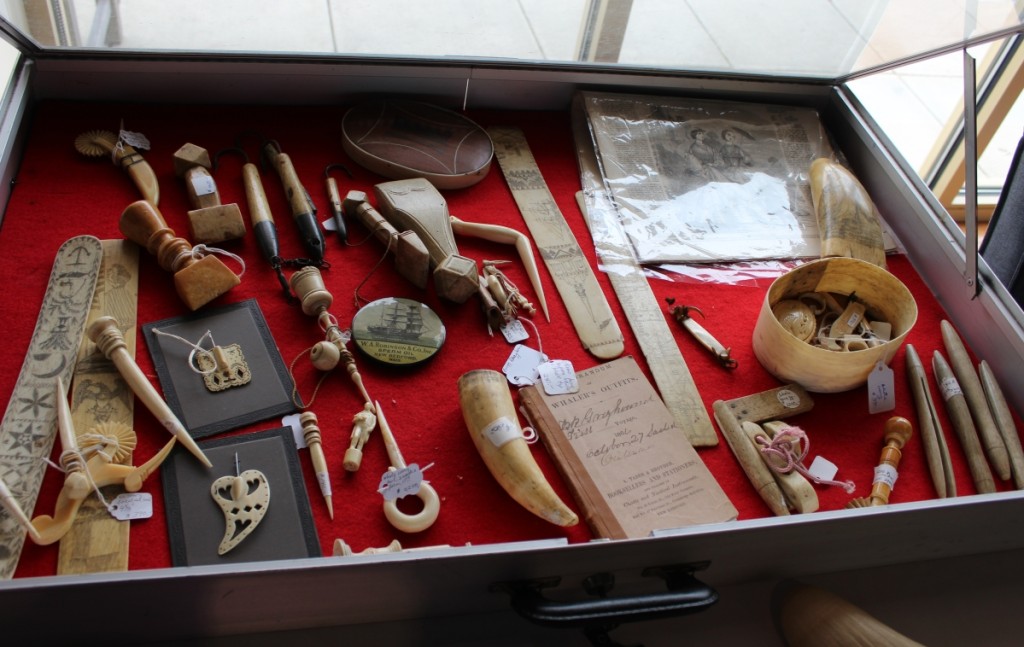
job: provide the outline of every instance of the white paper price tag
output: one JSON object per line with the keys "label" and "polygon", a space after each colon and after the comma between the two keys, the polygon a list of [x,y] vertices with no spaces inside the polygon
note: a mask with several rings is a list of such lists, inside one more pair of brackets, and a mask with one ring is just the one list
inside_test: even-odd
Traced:
{"label": "white paper price tag", "polygon": [[422,471],[417,464],[413,463],[404,468],[396,469],[390,469],[382,475],[378,490],[383,496],[386,501],[392,501],[408,495],[413,495],[419,492],[423,477]]}
{"label": "white paper price tag", "polygon": [[143,492],[136,493],[123,493],[114,498],[110,505],[109,509],[113,517],[122,521],[126,520],[143,519],[152,517],[152,498],[151,494]]}
{"label": "white paper price tag", "polygon": [[292,432],[294,441],[298,449],[303,449],[307,447],[303,430],[300,420],[301,413],[297,413],[284,416],[281,420],[282,426],[289,427]]}
{"label": "white paper price tag", "polygon": [[191,183],[194,191],[197,196],[204,196],[213,194],[216,191],[216,187],[212,177],[208,175],[197,174],[192,177]]}
{"label": "white paper price tag", "polygon": [[517,343],[502,369],[509,382],[518,386],[525,386],[535,384],[539,379],[538,367],[547,359],[545,355],[529,347]]}
{"label": "white paper price tag", "polygon": [[119,141],[123,142],[139,150],[148,150],[150,147],[150,142],[146,136],[140,132],[128,131],[121,129],[119,133]]}
{"label": "white paper price tag", "polygon": [[879,360],[868,377],[869,413],[876,413],[888,411],[895,409],[894,371]]}
{"label": "white paper price tag", "polygon": [[569,360],[552,360],[542,363],[537,369],[545,392],[549,395],[571,394],[579,391],[579,385],[573,365]]}
{"label": "white paper price tag", "polygon": [[825,481],[830,481],[834,480],[839,468],[835,464],[819,455],[814,458],[808,470],[809,473],[816,478]]}
{"label": "white paper price tag", "polygon": [[525,327],[519,319],[514,319],[499,329],[508,343],[517,343],[529,339],[529,334]]}

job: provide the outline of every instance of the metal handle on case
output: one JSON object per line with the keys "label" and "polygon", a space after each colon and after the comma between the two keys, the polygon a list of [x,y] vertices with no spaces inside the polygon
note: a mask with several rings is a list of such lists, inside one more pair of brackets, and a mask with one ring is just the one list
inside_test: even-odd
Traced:
{"label": "metal handle on case", "polygon": [[608,597],[608,592],[614,587],[614,576],[606,572],[585,577],[582,588],[593,597],[580,600],[553,600],[544,596],[541,590],[556,586],[561,582],[558,577],[496,583],[490,589],[507,593],[511,596],[510,604],[517,613],[536,624],[560,628],[581,627],[593,644],[615,644],[607,637],[607,632],[624,622],[636,622],[685,615],[703,611],[718,601],[718,592],[693,576],[694,571],[706,568],[708,562],[700,563],[646,568],[641,574],[645,576],[658,576],[664,580],[668,590],[652,593]]}

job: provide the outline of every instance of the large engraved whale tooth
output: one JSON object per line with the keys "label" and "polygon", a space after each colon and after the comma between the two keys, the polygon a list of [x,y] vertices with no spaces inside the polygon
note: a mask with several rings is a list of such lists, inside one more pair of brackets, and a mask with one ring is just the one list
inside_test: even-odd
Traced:
{"label": "large engraved whale tooth", "polygon": [[458,382],[461,409],[472,439],[485,464],[496,480],[511,497],[530,512],[551,523],[563,527],[576,525],[580,519],[557,495],[536,462],[524,437],[505,377],[500,373],[490,370],[475,370],[462,375]]}

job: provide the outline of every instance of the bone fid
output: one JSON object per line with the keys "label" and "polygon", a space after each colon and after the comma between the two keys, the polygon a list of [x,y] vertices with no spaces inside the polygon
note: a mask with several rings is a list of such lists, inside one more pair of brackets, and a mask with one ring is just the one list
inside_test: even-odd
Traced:
{"label": "bone fid", "polygon": [[934,351],[932,364],[933,372],[948,413],[952,425],[967,459],[969,470],[978,493],[988,493],[995,492],[995,485],[991,470],[985,458],[978,435],[959,384],[948,363],[939,351]]}
{"label": "bone fid", "polygon": [[994,420],[979,378],[966,349],[957,332],[948,321],[944,320],[940,324],[943,341],[948,355],[948,362],[959,383],[983,448],[993,472],[1003,481],[1009,480],[1011,476],[1010,462],[1006,446]]}
{"label": "bone fid", "polygon": [[1008,450],[1015,489],[1024,489],[1024,454],[1015,422],[1002,390],[987,362],[983,359],[978,366],[980,380],[994,419]]}
{"label": "bone fid", "polygon": [[923,647],[921,644],[896,631],[859,607],[828,591],[790,580],[786,580],[777,585],[772,594],[771,607],[776,628],[789,647],[863,647],[884,645],[888,647]]}
{"label": "bone fid", "polygon": [[488,370],[475,370],[464,374],[458,380],[460,406],[471,437],[487,468],[506,492],[523,507],[544,520],[562,527],[577,525],[578,517],[556,494],[536,462],[524,437],[505,377],[499,372]]}
{"label": "bone fid", "polygon": [[185,427],[171,410],[126,350],[124,339],[115,318],[107,316],[98,319],[87,329],[87,334],[104,356],[111,360],[135,395],[168,431],[187,449],[207,467],[212,467],[212,464],[195,442]]}

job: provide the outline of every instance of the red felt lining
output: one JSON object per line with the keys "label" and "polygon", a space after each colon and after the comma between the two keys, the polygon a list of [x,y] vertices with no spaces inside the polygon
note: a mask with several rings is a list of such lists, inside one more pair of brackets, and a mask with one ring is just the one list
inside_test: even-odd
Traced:
{"label": "red felt lining", "polygon": [[[330,376],[323,384],[311,409],[318,413],[333,481],[335,518],[328,519],[306,452],[300,454],[323,552],[329,556],[333,540],[341,537],[357,551],[399,539],[404,546],[480,544],[557,537],[577,543],[591,538],[585,526],[562,530],[535,517],[511,501],[485,469],[467,433],[458,405],[457,378],[478,367],[500,370],[511,349],[500,337],[488,337],[477,302],[457,305],[439,301],[432,289],[422,292],[399,278],[387,258],[371,275],[384,250],[358,223],[348,222],[352,246],[343,247],[329,233],[325,279],[336,300],[331,310],[345,326],[355,312],[354,289],[367,300],[396,295],[424,301],[440,315],[447,328],[447,344],[431,362],[411,369],[388,368],[357,356],[368,390],[382,405],[407,462],[431,466],[425,473],[442,498],[441,516],[431,529],[416,535],[398,535],[384,519],[377,484],[388,462],[378,433],[370,438],[360,472],[350,475],[340,468],[352,417],[362,406],[358,395],[343,375]],[[254,131],[277,141],[294,162],[299,175],[325,219],[329,212],[322,176],[328,163],[346,163],[354,179],[335,171],[343,195],[354,188],[372,194],[372,185],[383,180],[351,163],[341,149],[340,124],[345,107],[203,106],[43,102],[34,111],[30,138],[0,235],[0,275],[6,277],[5,342],[0,348],[0,394],[11,393],[33,329],[56,249],[68,238],[80,234],[119,239],[118,219],[125,206],[139,197],[127,176],[105,159],[83,159],[73,148],[74,137],[85,130],[125,128],[148,135],[153,148],[143,154],[160,179],[160,211],[179,235],[187,236],[185,190],[172,171],[172,154],[187,141],[214,151],[233,146],[238,134]],[[675,323],[671,326],[709,412],[713,400],[738,398],[781,384],[760,367],[751,350],[751,333],[770,280],[754,285],[683,284],[655,280],[651,284],[660,303],[669,296],[705,312],[704,326],[730,347],[740,366],[726,372]],[[900,351],[894,361],[897,406],[895,412],[870,415],[864,387],[843,394],[814,395],[815,410],[790,420],[809,433],[812,457],[821,454],[839,466],[838,478],[855,480],[858,496],[867,496],[886,418],[895,413],[916,421]],[[579,184],[567,114],[556,112],[474,112],[470,116],[483,126],[514,125],[523,129],[550,189],[593,266],[594,250],[574,197]],[[224,247],[247,261],[242,284],[214,304],[257,298],[286,364],[323,337],[315,321],[283,299],[276,277],[263,259],[251,234]],[[496,162],[487,178],[474,187],[445,193],[451,213],[465,220],[502,224],[527,231]],[[890,270],[907,284],[918,302],[919,321],[908,337],[926,363],[941,344],[938,325],[945,313],[904,256],[890,257]],[[154,518],[132,522],[129,569],[163,568],[170,565],[159,478],[153,477],[143,487],[154,495]],[[579,370],[597,364],[580,346],[546,268],[541,268],[552,320],[537,319],[544,351],[551,357],[570,359]],[[699,452],[744,519],[769,516],[724,442]],[[169,277],[144,250],[140,262],[138,321],[142,323],[184,314]],[[927,500],[935,496],[916,434],[905,450],[892,502]],[[283,256],[303,256],[277,176],[264,168],[263,183],[281,235]],[[17,578],[55,574],[58,547],[38,547],[27,541],[16,574]],[[238,202],[247,218],[238,157],[228,156],[214,173],[223,203]],[[135,418],[139,442],[135,463],[145,460],[166,441],[166,433],[138,403]],[[460,252],[475,259],[516,258],[507,246],[459,238]],[[974,493],[966,464],[942,410],[960,494]],[[626,352],[646,364],[605,275],[597,276],[626,335]],[[34,515],[51,512],[62,478],[49,468]],[[319,375],[302,359],[296,363],[299,390],[308,401]],[[850,497],[839,488],[818,488],[822,511],[841,509]],[[548,456],[538,444],[533,453],[561,495],[571,501]],[[137,361],[157,384],[144,338],[138,335]],[[518,262],[506,271],[530,298],[534,296]],[[271,420],[230,434],[277,426]],[[245,139],[249,155],[256,158],[256,138]]]}

